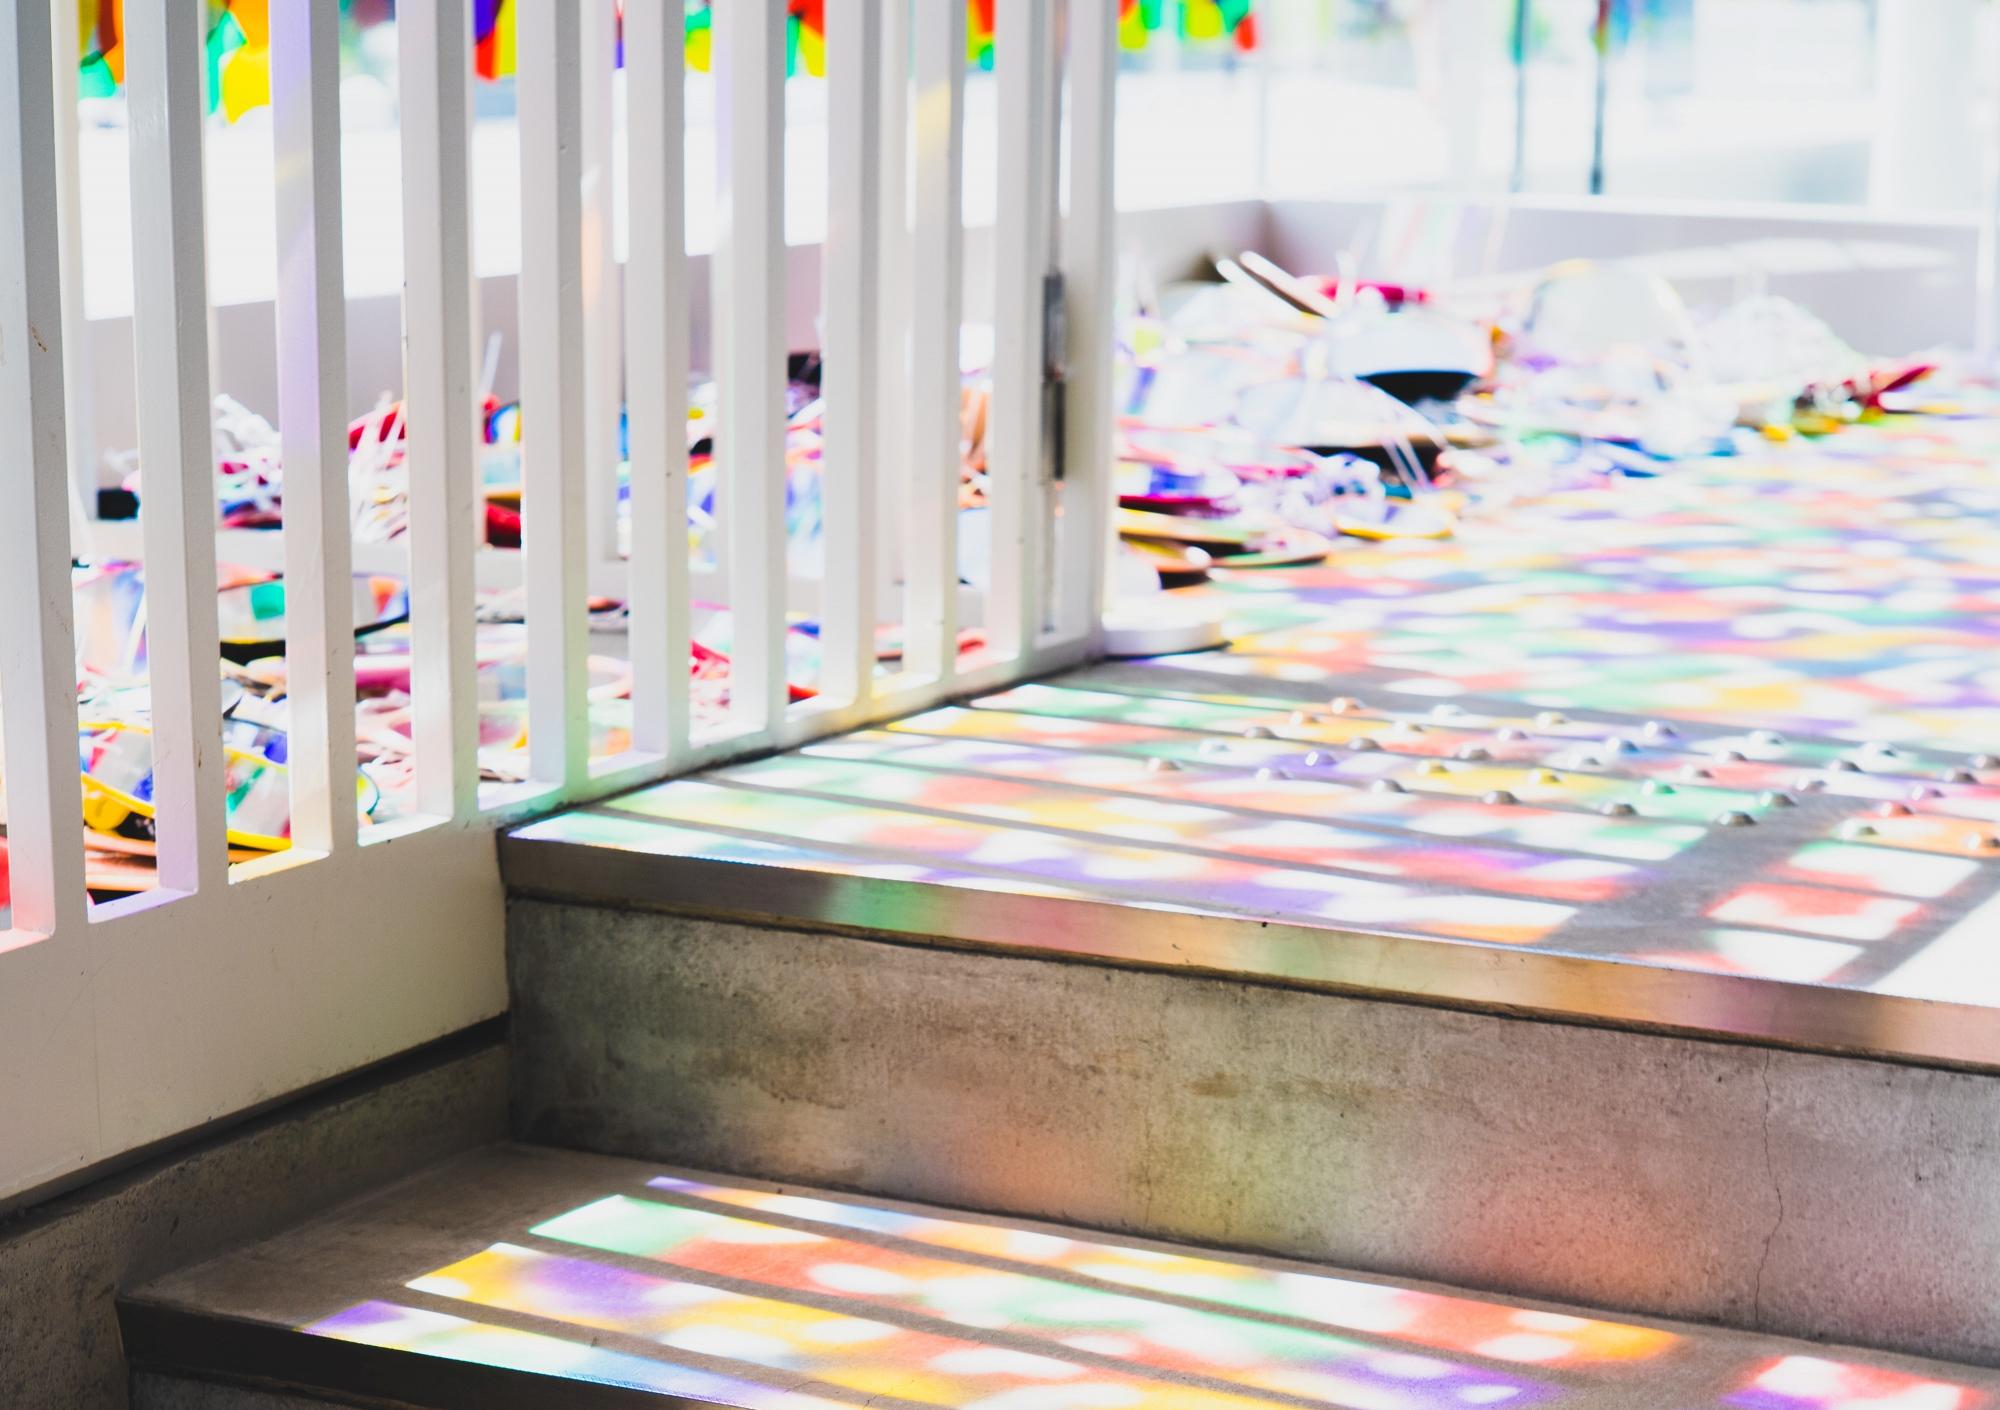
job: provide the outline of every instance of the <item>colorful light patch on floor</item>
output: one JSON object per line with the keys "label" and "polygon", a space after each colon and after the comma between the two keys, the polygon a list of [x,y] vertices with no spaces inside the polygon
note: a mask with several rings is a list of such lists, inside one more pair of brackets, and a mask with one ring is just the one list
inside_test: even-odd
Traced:
{"label": "colorful light patch on floor", "polygon": [[1966,1387],[1894,1370],[1851,1365],[1815,1356],[1784,1357],[1759,1370],[1743,1388],[1725,1398],[1724,1404],[1744,1410],[1968,1410],[1986,1398]]}
{"label": "colorful light patch on floor", "polygon": [[[1994,962],[1963,927],[2000,888],[2000,489],[1991,472],[1994,422],[1897,422],[1747,458],[1691,461],[1657,477],[1528,500],[1469,523],[1458,539],[1349,544],[1310,569],[1219,575],[1203,592],[1244,629],[1228,651],[1093,667],[534,824],[519,836],[894,879],[1488,944],[1967,1002],[1992,1002]],[[1312,974],[1310,956],[1275,961],[1259,938],[1241,940],[1243,971]]]}
{"label": "colorful light patch on floor", "polygon": [[701,1275],[745,1278],[811,1297],[834,1293],[857,1307],[901,1312],[977,1328],[996,1339],[1019,1339],[1054,1357],[1080,1351],[1136,1364],[1151,1372],[1225,1380],[1243,1388],[1391,1406],[1534,1405],[1552,1398],[1549,1389],[1484,1367],[1451,1363],[1256,1320],[1219,1315],[1127,1293],[1042,1276],[1022,1267],[1006,1270],[782,1225],[615,1195],[534,1228],[538,1236],[665,1263]]}
{"label": "colorful light patch on floor", "polygon": [[1280,1406],[1391,1410],[1628,1405],[1651,1393],[1696,1410],[1992,1410],[1988,1392],[1916,1368],[1836,1358],[1725,1332],[1657,1327],[1334,1274],[814,1193],[786,1193],[680,1174],[644,1177],[643,1169],[569,1198],[443,1265],[413,1269],[400,1293],[368,1298],[303,1328],[323,1337],[487,1367],[758,1410],[826,1410],[872,1404],[998,1410],[1274,1410]]}
{"label": "colorful light patch on floor", "polygon": [[[1385,1336],[1430,1350],[1468,1354],[1520,1365],[1578,1367],[1649,1360],[1675,1345],[1673,1333],[1628,1324],[1562,1315],[1318,1274],[1275,1271],[1227,1260],[906,1212],[862,1203],[784,1194],[664,1175],[649,1182],[651,1189],[826,1228],[862,1231],[988,1261],[1177,1298],[1225,1309],[1265,1314],[1346,1332]],[[655,1257],[643,1215],[622,1230],[623,1250]],[[579,1212],[538,1230],[559,1238]]]}
{"label": "colorful light patch on floor", "polygon": [[1467,522],[1452,541],[1405,541],[1349,548],[1318,567],[1268,576],[1237,575],[1206,590],[1252,623],[1265,596],[1277,592],[1323,609],[1315,622],[1243,634],[1229,650],[1228,669],[1278,680],[1344,682],[1412,699],[1455,700],[1470,694],[1568,710],[1648,714],[1861,741],[1874,740],[1980,751],[2000,740],[2000,612],[2000,483],[1993,477],[1994,423],[1911,420],[1854,428],[1822,443],[1781,447],[1754,458],[1704,459],[1678,464],[1656,478],[1561,493]]}

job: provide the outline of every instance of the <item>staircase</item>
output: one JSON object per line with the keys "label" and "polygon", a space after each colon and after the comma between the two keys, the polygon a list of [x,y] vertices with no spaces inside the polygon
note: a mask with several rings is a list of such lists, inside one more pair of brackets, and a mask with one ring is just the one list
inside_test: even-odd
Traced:
{"label": "staircase", "polygon": [[[737,1405],[1083,1410],[1087,1407],[1324,1406],[1393,1410],[1512,1404],[1773,1410],[1995,1410],[2000,1333],[2000,757],[1991,751],[1991,530],[1961,507],[1991,498],[1980,435],[1925,463],[1886,430],[1831,457],[1745,470],[1691,467],[1620,489],[1619,532],[1579,531],[1615,509],[1587,496],[1501,530],[1215,584],[1232,645],[1212,656],[1102,665],[1000,689],[562,812],[504,835],[514,1146],[485,1150],[162,1281],[119,1289],[141,1407]],[[1925,590],[1883,595],[1876,518],[1894,522]],[[1736,522],[1750,502],[1772,552]]]}
{"label": "staircase", "polygon": [[[547,819],[505,837],[516,1144],[480,1151],[128,1296],[121,1312],[141,1410],[333,1404],[456,1407],[681,1405],[1074,1407],[1579,1405],[1804,1410],[1969,1410],[1999,1404],[2000,1076],[1977,963],[1959,989],[1926,989],[1940,956],[1973,954],[1991,930],[1990,873],[1923,910],[1921,942],[1873,941],[1856,987],[1660,962],[1649,946],[1696,943],[1694,886],[1734,899],[1800,859],[1918,760],[1871,758],[1850,770],[1826,741],[1789,741],[1797,757],[1734,758],[1727,731],[1604,718],[1502,724],[1497,701],[1434,717],[1349,703],[1328,716],[1280,686],[1107,666]],[[1736,788],[1754,824],[1719,820],[1732,769],[1799,769],[1805,759],[1829,781],[1785,805]],[[1544,757],[1608,735],[1636,743],[1598,771],[1552,772]],[[1883,851],[1882,887],[1919,890],[1938,853]],[[1755,953],[1782,967],[1826,954],[1779,923]],[[1460,768],[1499,771],[1507,799],[1481,798],[1470,843]],[[1544,926],[1538,938],[1464,944],[1423,926]],[[1447,867],[1422,882],[1356,881],[1361,868]],[[1622,897],[1546,899],[1617,875],[1636,883]],[[1398,908],[1388,930],[1338,920],[1353,907]],[[1942,802],[1982,807],[1991,782],[1974,779]],[[1496,757],[1466,761],[1463,732],[1483,732]],[[1589,793],[1588,813],[1534,790]],[[1189,905],[1196,881],[1232,904]]]}

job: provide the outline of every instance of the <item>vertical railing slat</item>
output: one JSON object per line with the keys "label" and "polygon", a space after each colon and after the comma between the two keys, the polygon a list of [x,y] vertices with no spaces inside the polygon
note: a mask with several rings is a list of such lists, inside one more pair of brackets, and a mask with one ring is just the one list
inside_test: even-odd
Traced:
{"label": "vertical railing slat", "polygon": [[828,137],[828,209],[823,282],[824,331],[822,472],[825,556],[821,608],[824,694],[834,700],[866,705],[871,691],[875,656],[878,484],[876,392],[881,382],[878,270],[880,254],[881,190],[882,8],[878,0],[832,0],[827,9]]}
{"label": "vertical railing slat", "polygon": [[1064,636],[1094,640],[1100,635],[1111,543],[1111,405],[1115,220],[1114,153],[1117,0],[1069,0],[1068,212],[1062,239],[1067,332],[1063,515],[1057,595],[1060,625]]}
{"label": "vertical railing slat", "polygon": [[406,461],[409,466],[413,737],[419,810],[433,817],[466,818],[476,809],[478,780],[475,594],[477,409],[473,367],[477,336],[470,238],[471,13],[469,0],[436,0],[400,8],[397,22],[403,180],[405,388]]}
{"label": "vertical railing slat", "polygon": [[571,789],[588,774],[587,620],[587,516],[583,406],[585,351],[581,281],[581,173],[580,16],[575,0],[521,0],[517,25],[519,64],[517,83],[521,162],[522,269],[519,283],[524,573],[527,594],[530,769],[537,780]]}
{"label": "vertical railing slat", "polygon": [[49,0],[53,17],[51,30],[55,61],[54,101],[57,174],[57,201],[62,257],[62,301],[65,399],[68,410],[68,458],[72,495],[72,539],[78,552],[93,556],[97,459],[92,376],[84,282],[78,104],[79,76],[76,47],[76,0]]}
{"label": "vertical railing slat", "polygon": [[908,403],[910,276],[910,0],[881,0],[882,17],[880,219],[880,252],[875,276],[878,302],[879,362],[882,373],[874,400],[880,509],[876,580],[878,617],[892,609],[899,617],[904,606],[896,594],[904,575],[911,431]]}
{"label": "vertical railing slat", "polygon": [[345,327],[341,202],[338,10],[314,0],[277,0],[270,10],[278,263],[276,302],[278,398],[285,475],[284,538],[293,846],[318,851],[338,851],[356,841],[354,648],[346,426]]}
{"label": "vertical railing slat", "polygon": [[140,460],[158,872],[162,888],[190,892],[226,882],[227,857],[222,772],[215,534],[217,505],[212,445],[204,229],[201,77],[204,9],[175,0],[130,0],[125,9],[126,84],[130,119],[130,178],[133,227],[145,234],[134,245],[134,363]]}
{"label": "vertical railing slat", "polygon": [[1044,286],[1049,264],[1050,211],[1053,197],[1046,95],[1049,52],[1046,0],[1003,0],[996,11],[995,70],[998,87],[998,170],[1000,194],[994,237],[995,276],[994,297],[995,351],[987,446],[992,578],[986,605],[987,641],[996,657],[1013,658],[1034,651],[1045,609],[1047,495],[1043,463]]}
{"label": "vertical railing slat", "polygon": [[0,721],[4,721],[4,755],[12,929],[47,935],[74,931],[85,905],[79,813],[68,467],[65,432],[64,333],[60,247],[54,216],[59,183],[50,56],[51,16],[47,0],[0,0],[0,504],[0,593],[9,607],[0,613]]}
{"label": "vertical railing slat", "polygon": [[689,555],[686,498],[689,361],[689,296],[685,225],[685,6],[678,0],[632,0],[624,17],[628,107],[629,239],[626,275],[626,341],[631,479],[629,580],[634,744],[642,750],[679,760],[689,740]]}
{"label": "vertical railing slat", "polygon": [[946,680],[955,668],[958,613],[957,523],[960,476],[961,410],[960,350],[963,260],[963,97],[966,62],[966,12],[963,3],[918,3],[912,28],[915,57],[914,221],[911,253],[911,521],[906,552],[906,660],[912,672],[922,678]]}
{"label": "vertical railing slat", "polygon": [[613,564],[618,558],[618,419],[622,395],[621,312],[613,234],[614,196],[614,148],[613,82],[617,40],[617,0],[574,0],[579,6],[582,63],[581,108],[581,277],[585,336],[584,447],[589,500],[587,526],[591,564]]}
{"label": "vertical railing slat", "polygon": [[786,695],[784,644],[787,577],[784,436],[785,333],[784,224],[784,126],[785,0],[732,0],[714,9],[714,69],[717,77],[718,183],[711,301],[719,411],[716,445],[719,508],[727,541],[726,566],[731,623],[731,713],[738,724],[754,729],[773,728],[782,717]]}

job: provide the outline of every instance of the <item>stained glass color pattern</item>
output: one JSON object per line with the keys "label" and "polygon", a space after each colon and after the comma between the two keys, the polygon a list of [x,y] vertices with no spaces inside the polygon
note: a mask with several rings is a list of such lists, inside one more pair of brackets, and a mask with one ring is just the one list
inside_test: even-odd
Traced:
{"label": "stained glass color pattern", "polygon": [[1977,1004],[2000,1004],[2000,972],[1985,938],[2000,910],[2000,756],[2000,503],[1992,420],[1902,420],[1748,458],[1688,461],[1659,476],[1528,499],[1465,525],[1457,538],[1346,545],[1312,568],[1220,574],[1203,592],[1231,621],[1228,651],[1103,666],[634,795],[531,826],[519,836],[644,852],[1549,951]]}
{"label": "stained glass color pattern", "polygon": [[[759,1410],[815,1410],[871,1404],[1003,1410],[1232,1410],[1321,1406],[1363,1410],[1461,1410],[1479,1406],[1616,1407],[1659,1402],[1706,1410],[1992,1410],[1996,1401],[1979,1373],[1755,1338],[1520,1304],[1280,1264],[875,1201],[658,1170],[637,1162],[522,1150],[491,1152],[213,1266],[223,1314],[266,1320],[284,1311],[309,1336],[534,1377],[559,1381],[603,1386]],[[180,1298],[203,1278],[178,1274]]]}

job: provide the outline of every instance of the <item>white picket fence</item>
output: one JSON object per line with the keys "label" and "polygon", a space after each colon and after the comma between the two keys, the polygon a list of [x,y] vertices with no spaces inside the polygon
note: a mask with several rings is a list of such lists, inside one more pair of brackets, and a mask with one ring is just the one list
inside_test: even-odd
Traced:
{"label": "white picket fence", "polygon": [[[279,265],[279,418],[283,443],[293,848],[232,867],[225,844],[202,162],[201,7],[187,0],[128,0],[125,10],[134,244],[134,335],[160,887],[87,909],[79,822],[65,355],[82,341],[74,195],[73,0],[0,0],[0,690],[14,929],[0,934],[0,1202],[503,1010],[501,901],[490,831],[509,820],[743,753],[797,742],[1086,658],[1097,646],[1108,535],[1114,0],[1000,0],[996,38],[1000,121],[990,453],[991,585],[965,590],[957,565],[966,15],[961,0],[828,0],[830,207],[823,251],[825,568],[816,584],[789,578],[785,529],[784,0],[720,0],[714,10],[720,151],[711,333],[720,400],[720,568],[700,589],[732,612],[731,719],[699,729],[690,712],[685,406],[691,304],[683,232],[683,0],[625,0],[629,163],[612,171],[609,105],[614,0],[519,0],[522,268],[518,285],[526,545],[500,568],[527,586],[530,781],[499,798],[478,787],[475,586],[496,564],[477,527],[476,312],[469,243],[472,49],[469,0],[405,0],[399,7],[416,817],[361,829],[353,803],[355,740],[336,6],[319,0],[271,0]],[[633,752],[589,757],[586,592],[610,580],[631,604]],[[823,624],[824,668],[815,699],[786,698],[786,608],[805,597]],[[620,399],[630,408],[630,560],[618,553],[614,428]],[[626,184],[631,234],[621,293],[608,236],[611,182]],[[905,666],[885,683],[874,669],[877,622],[902,622]],[[987,650],[962,665],[957,633],[976,614]],[[1045,450],[1045,408],[1062,395],[1062,447]],[[1046,310],[1060,303],[1067,336],[1052,356]]]}

